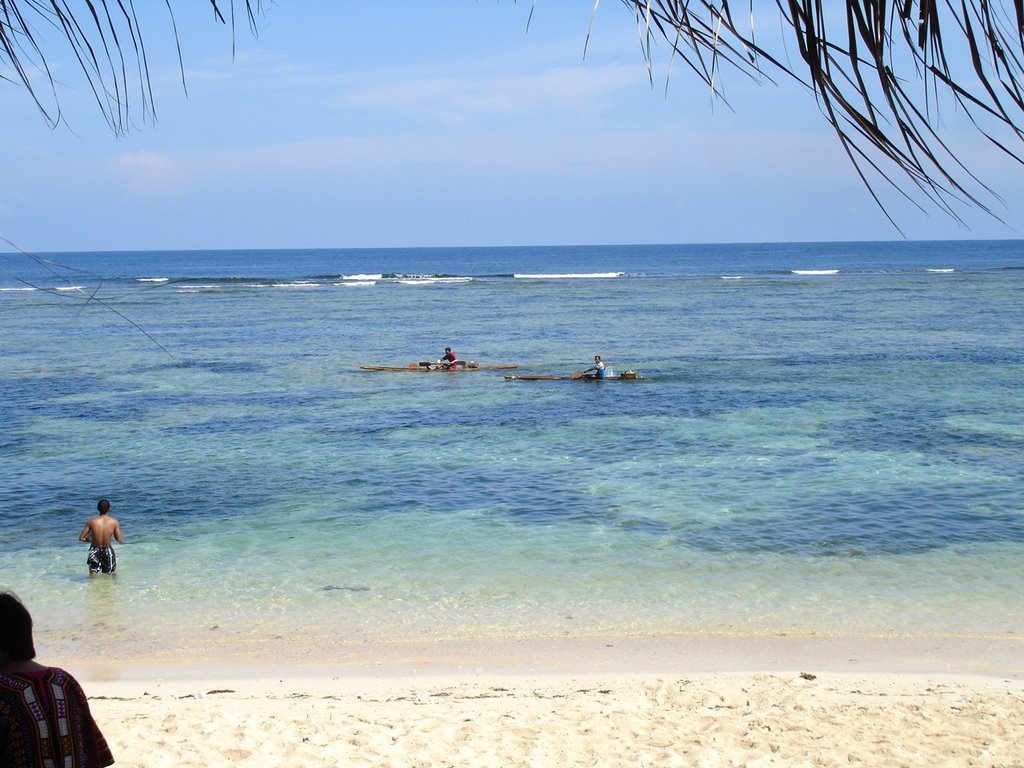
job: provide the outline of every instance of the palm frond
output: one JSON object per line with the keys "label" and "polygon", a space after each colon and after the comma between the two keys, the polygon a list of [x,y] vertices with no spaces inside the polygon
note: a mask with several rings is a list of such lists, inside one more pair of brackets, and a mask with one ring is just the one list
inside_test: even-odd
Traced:
{"label": "palm frond", "polygon": [[[980,195],[998,197],[963,164],[941,135],[941,105],[946,103],[967,116],[978,132],[1015,162],[1024,162],[1019,144],[1024,137],[1024,0],[847,0],[843,3],[820,0],[775,0],[757,12],[777,15],[800,56],[792,65],[762,47],[754,40],[754,8],[751,0],[749,29],[738,28],[728,0],[622,0],[648,34],[657,35],[718,95],[722,84],[710,76],[724,67],[758,78],[773,71],[803,83],[813,94],[846,153],[880,206],[874,187],[879,179],[904,192],[917,190],[927,202],[958,220],[959,205],[973,206],[993,214]],[[644,42],[645,55],[652,55],[648,37]]]}
{"label": "palm frond", "polygon": [[[59,125],[62,119],[54,76],[47,63],[44,33],[54,31],[68,44],[83,73],[104,119],[115,133],[122,134],[131,129],[134,115],[145,121],[155,119],[154,99],[142,29],[132,0],[81,0],[77,5],[69,0],[0,0],[0,63],[9,73],[0,77],[23,86],[51,126]],[[164,0],[177,51],[184,87],[184,69],[171,0]],[[256,18],[260,11],[260,0],[245,0],[245,11],[251,28],[255,29]],[[209,0],[215,21],[228,24],[221,7],[225,0]],[[228,0],[230,23],[234,32],[235,0]],[[40,91],[40,84],[45,84],[46,94]]]}

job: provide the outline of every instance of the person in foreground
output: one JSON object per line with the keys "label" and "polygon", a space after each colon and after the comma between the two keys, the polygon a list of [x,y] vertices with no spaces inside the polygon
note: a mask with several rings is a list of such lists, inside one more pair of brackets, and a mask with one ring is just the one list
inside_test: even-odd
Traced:
{"label": "person in foreground", "polygon": [[111,543],[114,539],[120,544],[123,540],[118,519],[109,515],[110,503],[107,499],[100,499],[97,505],[98,514],[88,520],[80,533],[79,541],[91,543],[87,559],[87,565],[91,575],[102,572],[113,574],[116,570],[116,555]]}
{"label": "person in foreground", "polygon": [[115,762],[104,737],[93,720],[85,693],[75,679],[63,669],[44,666],[34,661],[35,653],[32,632],[32,620],[28,611],[16,596],[8,592],[0,592],[0,767],[9,768],[102,768]]}

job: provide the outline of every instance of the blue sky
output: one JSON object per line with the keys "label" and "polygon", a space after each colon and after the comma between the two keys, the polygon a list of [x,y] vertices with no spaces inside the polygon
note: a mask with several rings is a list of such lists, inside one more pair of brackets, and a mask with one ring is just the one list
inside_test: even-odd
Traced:
{"label": "blue sky", "polygon": [[[618,2],[600,5],[584,58],[592,0],[539,0],[527,31],[531,3],[489,0],[437,3],[408,0],[388,3],[283,2],[268,8],[256,38],[240,28],[232,58],[230,29],[215,23],[202,1],[176,6],[188,94],[183,93],[172,36],[160,7],[142,9],[158,118],[116,138],[102,120],[73,62],[57,43],[47,49],[61,83],[59,97],[68,125],[49,130],[25,91],[0,81],[0,156],[5,178],[0,193],[0,236],[34,252],[80,250],[350,247],[876,240],[899,238],[862,185],[809,94],[796,84],[757,84],[726,70],[723,87],[733,109],[712,102],[706,88],[680,66],[669,71],[666,46],[656,52],[651,86],[633,18]],[[968,230],[936,211],[922,213],[891,196],[890,209],[910,239],[1017,238],[1024,229],[1024,173],[970,132],[961,116],[950,112],[943,123],[961,156],[1006,202],[991,201],[1004,223],[967,210]]]}

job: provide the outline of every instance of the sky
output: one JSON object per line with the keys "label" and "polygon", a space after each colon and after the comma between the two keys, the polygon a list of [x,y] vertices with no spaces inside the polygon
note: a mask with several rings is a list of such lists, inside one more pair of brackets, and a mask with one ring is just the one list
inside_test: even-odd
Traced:
{"label": "sky", "polygon": [[[51,129],[24,90],[0,79],[0,237],[27,251],[470,246],[1018,238],[1024,230],[1024,172],[972,133],[962,115],[948,114],[943,126],[964,161],[1002,197],[985,199],[1002,221],[972,209],[961,210],[969,229],[937,210],[920,211],[890,193],[885,202],[903,234],[892,225],[864,187],[809,92],[793,82],[757,83],[736,72],[724,71],[721,83],[729,103],[712,100],[706,86],[680,66],[671,67],[666,45],[655,50],[650,71],[645,62],[634,17],[620,3],[585,0],[467,0],[370,3],[283,0],[266,6],[255,37],[242,22],[234,37],[202,1],[174,5],[184,68],[184,88],[173,35],[162,3],[140,3],[157,118],[145,121],[140,110],[128,135],[116,136],[104,122],[68,50],[56,37],[46,47],[65,123]],[[763,24],[772,35],[770,3]]]}

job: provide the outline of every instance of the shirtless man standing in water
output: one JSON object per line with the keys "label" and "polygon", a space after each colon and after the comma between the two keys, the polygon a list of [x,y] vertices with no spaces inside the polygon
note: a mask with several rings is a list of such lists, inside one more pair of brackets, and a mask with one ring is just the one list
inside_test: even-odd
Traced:
{"label": "shirtless man standing in water", "polygon": [[114,573],[116,569],[116,556],[111,544],[113,538],[119,543],[123,541],[118,519],[108,514],[110,509],[110,502],[102,498],[97,505],[98,515],[94,516],[87,521],[79,536],[80,542],[89,542],[90,546],[87,561],[90,575],[98,573]]}

